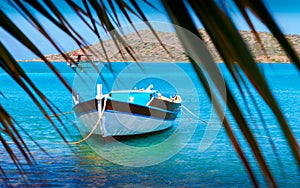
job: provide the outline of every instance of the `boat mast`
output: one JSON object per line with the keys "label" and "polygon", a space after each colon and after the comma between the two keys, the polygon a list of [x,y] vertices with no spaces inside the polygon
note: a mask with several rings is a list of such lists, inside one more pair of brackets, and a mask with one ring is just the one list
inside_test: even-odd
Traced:
{"label": "boat mast", "polygon": [[97,84],[97,93],[96,97],[98,105],[98,114],[99,118],[102,111],[102,97],[103,99],[102,92],[102,84]]}

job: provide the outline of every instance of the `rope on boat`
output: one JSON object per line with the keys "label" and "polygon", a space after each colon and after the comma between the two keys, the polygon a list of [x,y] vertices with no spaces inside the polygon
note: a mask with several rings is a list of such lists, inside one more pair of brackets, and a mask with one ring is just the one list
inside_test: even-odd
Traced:
{"label": "rope on boat", "polygon": [[[210,125],[208,122],[202,119],[196,115],[190,110],[185,106],[183,105],[180,106],[184,109],[191,115],[196,119],[199,120],[208,125]],[[182,111],[184,113],[182,114],[188,115],[186,113]]]}
{"label": "rope on boat", "polygon": [[76,145],[81,143],[87,140],[94,132],[100,123],[102,119],[106,106],[107,98],[105,97],[103,108],[97,122],[95,124],[93,128],[87,136],[81,140],[80,140],[76,142],[69,142],[69,144],[73,144]]}

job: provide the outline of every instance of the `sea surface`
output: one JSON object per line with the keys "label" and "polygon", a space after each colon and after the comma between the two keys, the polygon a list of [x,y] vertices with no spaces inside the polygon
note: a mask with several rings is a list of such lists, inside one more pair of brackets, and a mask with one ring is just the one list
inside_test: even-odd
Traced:
{"label": "sea surface", "polygon": [[[202,120],[197,119],[186,110],[181,114],[173,128],[156,134],[117,140],[102,141],[98,136],[92,136],[88,141],[78,145],[66,144],[28,96],[4,71],[0,69],[0,90],[4,96],[0,96],[0,103],[12,116],[19,126],[23,128],[46,152],[42,151],[27,135],[20,130],[37,163],[35,167],[30,167],[21,159],[23,165],[24,177],[20,176],[2,145],[0,147],[0,163],[11,185],[19,187],[25,186],[34,187],[48,186],[53,187],[98,187],[102,186],[133,187],[165,187],[169,186],[182,187],[253,187],[252,183],[241,161],[235,151],[225,131],[213,110],[211,103],[190,64],[184,63],[140,63],[141,67],[125,63],[113,63],[111,67],[99,67],[103,77],[92,78],[95,82],[103,84],[104,94],[112,89],[119,89],[146,88],[151,84],[164,95],[169,96],[176,94],[180,95],[183,101],[183,105]],[[231,91],[241,105],[246,117],[264,155],[267,159],[267,163],[274,175],[280,187],[300,187],[300,174],[299,169],[292,155],[281,129],[272,113],[250,85],[247,89],[243,86],[244,98],[223,64],[218,64],[224,79],[228,81]],[[300,141],[300,74],[292,64],[261,64],[259,65],[297,140]],[[72,112],[72,95],[44,63],[19,63],[36,85],[61,112]],[[263,176],[248,145],[227,109],[226,114],[238,139],[246,154],[261,186],[267,186]],[[60,117],[64,125],[60,124],[58,120],[52,117],[54,122],[70,142],[81,140],[82,136],[76,127],[77,122],[73,114],[68,114]],[[81,77],[64,63],[53,63],[64,78],[73,88],[78,87]],[[91,90],[86,94],[84,88],[79,94],[85,95],[81,100],[85,100],[95,95],[95,90]],[[78,74],[85,75],[83,71],[77,70]],[[251,97],[257,100],[255,104],[251,101]],[[7,185],[0,181],[0,187]],[[260,114],[264,119],[264,124],[260,119]],[[259,112],[256,107],[260,108]]]}

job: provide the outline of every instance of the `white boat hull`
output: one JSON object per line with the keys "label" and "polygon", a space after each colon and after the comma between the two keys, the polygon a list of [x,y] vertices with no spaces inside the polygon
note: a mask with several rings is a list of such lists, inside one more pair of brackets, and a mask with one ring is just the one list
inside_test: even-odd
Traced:
{"label": "white boat hull", "polygon": [[[127,113],[118,112],[110,111],[109,110],[104,112],[103,116],[95,131],[92,133],[98,134],[104,137],[113,136],[124,136],[142,134],[159,131],[164,130],[173,126],[175,120],[165,120],[157,118],[150,117]],[[89,133],[94,127],[97,122],[99,117],[97,111],[93,111],[95,112],[90,112],[80,115],[78,119],[81,124],[80,130]]]}

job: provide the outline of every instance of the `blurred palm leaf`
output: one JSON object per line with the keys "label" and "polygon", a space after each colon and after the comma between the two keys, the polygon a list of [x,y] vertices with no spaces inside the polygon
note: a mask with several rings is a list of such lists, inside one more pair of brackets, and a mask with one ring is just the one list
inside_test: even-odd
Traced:
{"label": "blurred palm leaf", "polygon": [[[272,94],[264,78],[256,64],[248,48],[239,33],[226,13],[223,12],[214,1],[201,1],[189,0],[190,5],[194,10],[196,14],[201,21],[223,59],[229,71],[239,86],[238,80],[235,78],[240,76],[239,70],[243,72],[261,95],[275,115],[289,143],[295,157],[300,165],[299,156],[299,146],[291,131]],[[239,127],[252,149],[253,154],[255,155],[258,163],[267,180],[272,186],[277,186],[271,171],[270,171],[254,136],[237,103],[229,89],[227,89],[227,98],[225,100]],[[191,19],[187,16],[183,16],[182,7],[186,5],[182,3],[178,6],[173,5],[171,1],[163,1],[173,22],[174,23],[187,29],[197,35],[199,35],[195,27],[193,22],[186,22]],[[197,45],[185,39],[189,36],[179,36],[183,44],[187,46],[186,50],[191,49],[197,52]],[[234,68],[237,64],[241,68],[239,69]],[[293,52],[291,52],[290,56],[295,57]],[[195,63],[194,67],[198,65]]]}
{"label": "blurred palm leaf", "polygon": [[[248,47],[237,30],[228,13],[225,5],[220,9],[220,4],[212,0],[179,0],[175,3],[171,0],[162,0],[163,3],[172,22],[186,29],[200,38],[195,22],[190,14],[191,9],[196,13],[196,19],[201,21],[217,49],[236,84],[243,96],[242,87],[250,83],[265,101],[276,117],[297,162],[300,166],[300,156],[298,143],[273,96],[263,75],[260,71]],[[123,0],[109,1],[107,6],[103,0],[83,0],[83,6],[72,1],[66,1],[67,4],[97,37],[100,42],[105,59],[109,62],[109,58],[104,47],[100,30],[109,33],[120,54],[125,59],[124,53],[128,53],[136,62],[136,55],[133,48],[128,44],[120,32],[115,28],[122,26],[118,16],[123,15],[129,23],[133,23],[131,16],[135,16],[145,22],[166,52],[171,55],[148,21],[147,16],[140,7],[140,3],[144,3],[156,9],[155,5],[148,1]],[[77,44],[79,49],[85,53],[85,48],[89,45],[85,40],[67,20],[57,6],[50,0],[43,3],[36,1],[8,1],[21,14],[45,37],[66,60],[74,63],[74,60],[64,53],[64,51],[45,29],[38,19],[30,12],[33,8],[71,38]],[[245,139],[246,139],[267,182],[272,186],[276,186],[276,181],[251,129],[250,124],[246,119],[245,115],[226,82],[225,81],[226,97],[221,98],[227,105]],[[2,43],[0,43],[0,65],[28,94],[65,141],[65,138],[50,118],[34,93],[38,96],[51,112],[55,114],[55,108],[31,81]],[[190,40],[186,34],[177,30],[177,34],[183,45],[198,76],[211,100],[215,101],[216,95],[222,95],[221,86],[214,76],[221,76],[220,72],[211,72],[217,69],[212,61],[200,63],[202,57],[198,57],[199,45]],[[270,15],[267,9],[261,1],[233,0],[254,33],[257,40],[262,45],[261,41],[247,13],[247,9],[251,10],[269,29],[300,71],[299,58]],[[16,166],[22,174],[21,166],[14,152],[6,142],[7,137],[3,137],[2,133],[12,139],[26,160],[30,164],[35,162],[22,138],[14,126],[8,113],[0,105],[0,120],[3,127],[0,127],[0,140]],[[72,94],[72,89],[55,68],[32,42],[4,12],[0,9],[0,26],[44,61]],[[257,179],[249,162],[226,116],[222,123],[236,151],[249,174],[254,186],[258,186]],[[211,93],[208,84],[208,79],[213,81],[219,93]],[[220,103],[214,104],[220,118],[224,112],[220,109]],[[5,170],[0,166],[0,178],[5,181]],[[207,71],[208,77],[203,71]]]}

